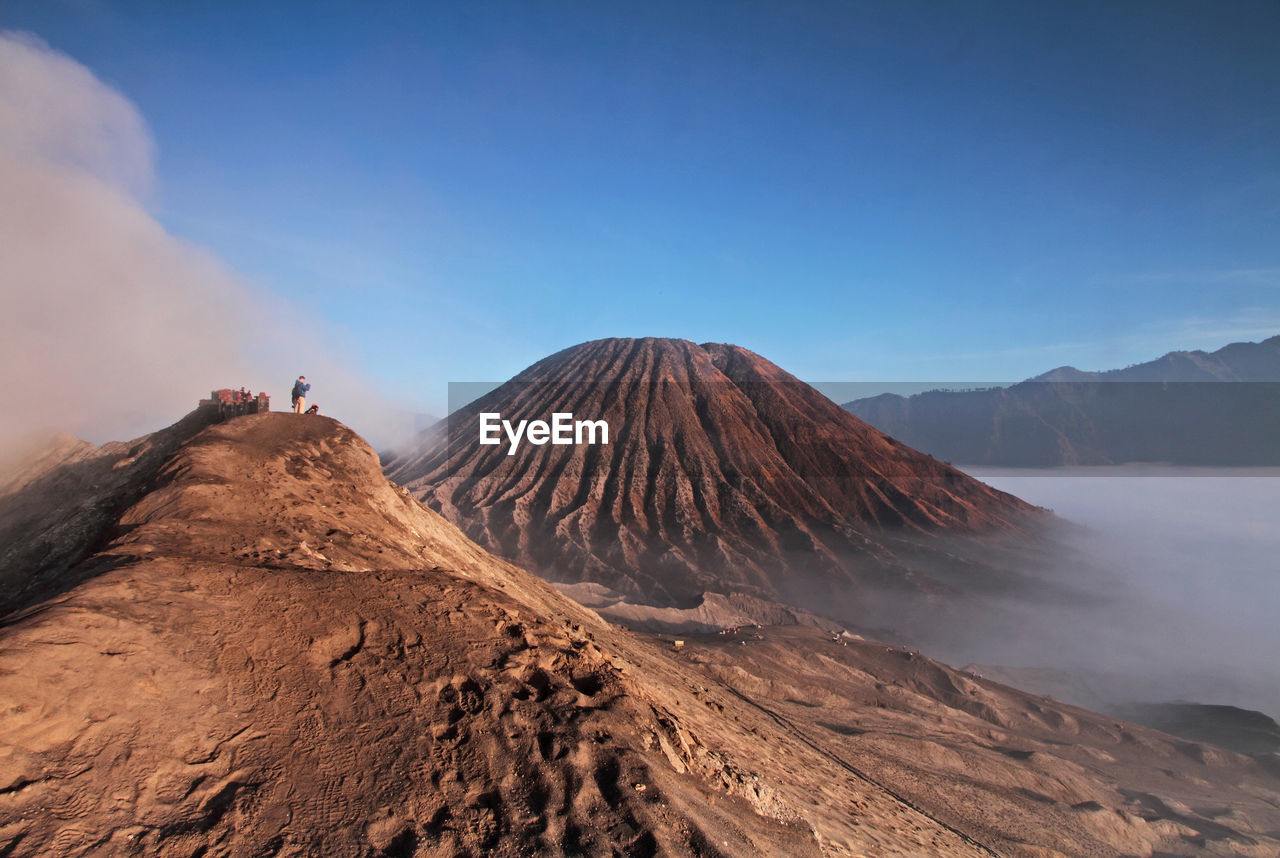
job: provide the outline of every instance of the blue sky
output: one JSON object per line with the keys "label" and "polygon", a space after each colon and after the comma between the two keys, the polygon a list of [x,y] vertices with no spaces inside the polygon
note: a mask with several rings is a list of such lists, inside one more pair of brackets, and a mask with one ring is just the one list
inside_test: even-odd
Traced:
{"label": "blue sky", "polygon": [[170,233],[210,249],[259,292],[305,308],[296,321],[408,406],[440,412],[447,381],[502,380],[549,353],[594,337],[659,335],[734,342],[759,352],[805,380],[1013,381],[1065,363],[1096,370],[1146,360],[1174,348],[1208,348],[1280,332],[1280,4],[1271,2],[857,3],[133,3],[4,0],[0,28],[30,32],[83,65],[138,106],[156,144],[156,180],[146,206]]}

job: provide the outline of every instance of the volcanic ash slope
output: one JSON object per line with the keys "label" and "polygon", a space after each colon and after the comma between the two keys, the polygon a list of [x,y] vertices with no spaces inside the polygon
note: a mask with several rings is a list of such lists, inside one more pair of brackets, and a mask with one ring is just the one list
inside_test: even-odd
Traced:
{"label": "volcanic ash slope", "polygon": [[[1011,589],[1027,583],[1019,572],[1022,559],[999,561],[996,545],[1039,531],[1050,515],[899,443],[863,422],[761,356],[737,346],[650,338],[594,340],[550,356],[450,417],[448,424],[424,435],[418,448],[389,462],[386,472],[480,543],[555,582],[605,586],[635,602],[691,609],[713,593],[792,604],[830,616],[874,622],[873,593],[954,595]],[[550,420],[556,412],[609,423],[610,444],[520,446],[479,444],[480,413],[498,413],[508,421]]]}
{"label": "volcanic ash slope", "polygon": [[[897,649],[795,628],[692,639],[676,654],[611,627],[530,575],[488,554],[381,476],[374,452],[346,428],[326,418],[271,413],[201,429],[195,418],[149,438],[96,450],[65,444],[11,485],[4,511],[24,510],[28,539],[68,547],[74,531],[90,540],[79,562],[62,550],[28,567],[46,595],[20,597],[0,628],[0,855],[292,856],[1027,855],[1276,854],[1280,799],[1269,763],[1190,743],[1014,691]],[[64,494],[94,487],[93,502],[78,508]]]}
{"label": "volcanic ash slope", "polygon": [[[733,761],[740,755],[702,746],[672,706],[692,706],[691,684],[671,686],[642,666],[656,657],[523,571],[492,557],[382,477],[375,453],[348,429],[328,419],[270,413],[206,428],[116,490],[137,499],[104,527],[99,520],[110,498],[81,513],[101,547],[66,574],[72,587],[8,615],[0,639],[0,854],[8,855],[337,855],[818,854],[817,839],[787,799]],[[49,498],[93,454],[79,448],[47,472],[18,479],[18,498]],[[898,840],[904,853],[933,837],[963,847],[947,830],[922,819]],[[888,819],[919,816],[885,796],[877,797]]]}

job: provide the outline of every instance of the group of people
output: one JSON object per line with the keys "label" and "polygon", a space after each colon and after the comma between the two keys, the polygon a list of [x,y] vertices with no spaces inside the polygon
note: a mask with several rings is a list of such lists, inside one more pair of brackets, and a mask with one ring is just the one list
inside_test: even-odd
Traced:
{"label": "group of people", "polygon": [[312,386],[306,380],[305,376],[299,376],[292,389],[292,399],[293,409],[295,414],[310,414],[314,415],[318,414],[318,404],[313,404],[308,408],[306,404],[306,396]]}

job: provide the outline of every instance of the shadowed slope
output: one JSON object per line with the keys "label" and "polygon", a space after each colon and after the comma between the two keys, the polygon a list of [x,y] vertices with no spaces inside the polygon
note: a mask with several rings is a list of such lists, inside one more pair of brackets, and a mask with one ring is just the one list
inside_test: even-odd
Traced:
{"label": "shadowed slope", "polygon": [[62,433],[34,442],[0,467],[0,616],[49,597],[75,584],[87,570],[71,571],[110,537],[115,518],[145,492],[160,465],[183,443],[210,423],[213,414],[197,409],[170,427],[128,442],[113,442],[97,447]]}
{"label": "shadowed slope", "polygon": [[713,344],[704,346],[720,369],[751,401],[779,451],[792,470],[803,477],[832,508],[849,519],[872,522],[885,527],[908,527],[929,531],[978,532],[1023,526],[1032,507],[1009,495],[992,488],[931,457],[920,454],[860,420],[847,420],[847,411],[758,355],[736,346]]}

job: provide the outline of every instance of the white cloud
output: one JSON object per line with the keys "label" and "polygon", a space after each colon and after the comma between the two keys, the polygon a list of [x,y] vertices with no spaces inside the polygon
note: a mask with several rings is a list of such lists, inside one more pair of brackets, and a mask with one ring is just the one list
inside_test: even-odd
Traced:
{"label": "white cloud", "polygon": [[324,413],[357,417],[356,426],[367,425],[386,408],[378,396],[333,357],[330,343],[342,337],[280,301],[257,294],[211,253],[167,233],[140,201],[151,183],[154,144],[136,107],[78,63],[28,35],[0,32],[0,199],[0,369],[0,382],[8,403],[0,413],[0,438],[56,426],[95,441],[128,437],[157,429],[192,409],[213,388],[244,385],[274,394],[276,406],[287,406],[288,386],[298,374],[308,374]]}
{"label": "white cloud", "polygon": [[10,157],[26,161],[47,162],[83,172],[134,195],[146,194],[152,180],[153,142],[140,113],[130,101],[99,80],[86,68],[30,35],[5,31],[0,34],[0,150]]}
{"label": "white cloud", "polygon": [[1028,607],[1025,633],[983,642],[989,649],[976,659],[1009,664],[1080,668],[1126,677],[1144,694],[1261,709],[1273,716],[1280,715],[1280,629],[1274,619],[1280,600],[1280,580],[1272,572],[1280,538],[1273,516],[1280,499],[1280,468],[1230,469],[1124,466],[1065,469],[974,469],[970,472],[987,483],[1036,503],[1085,528],[1069,538],[1075,547],[1056,572],[1061,582],[1107,596],[1091,604]]}

